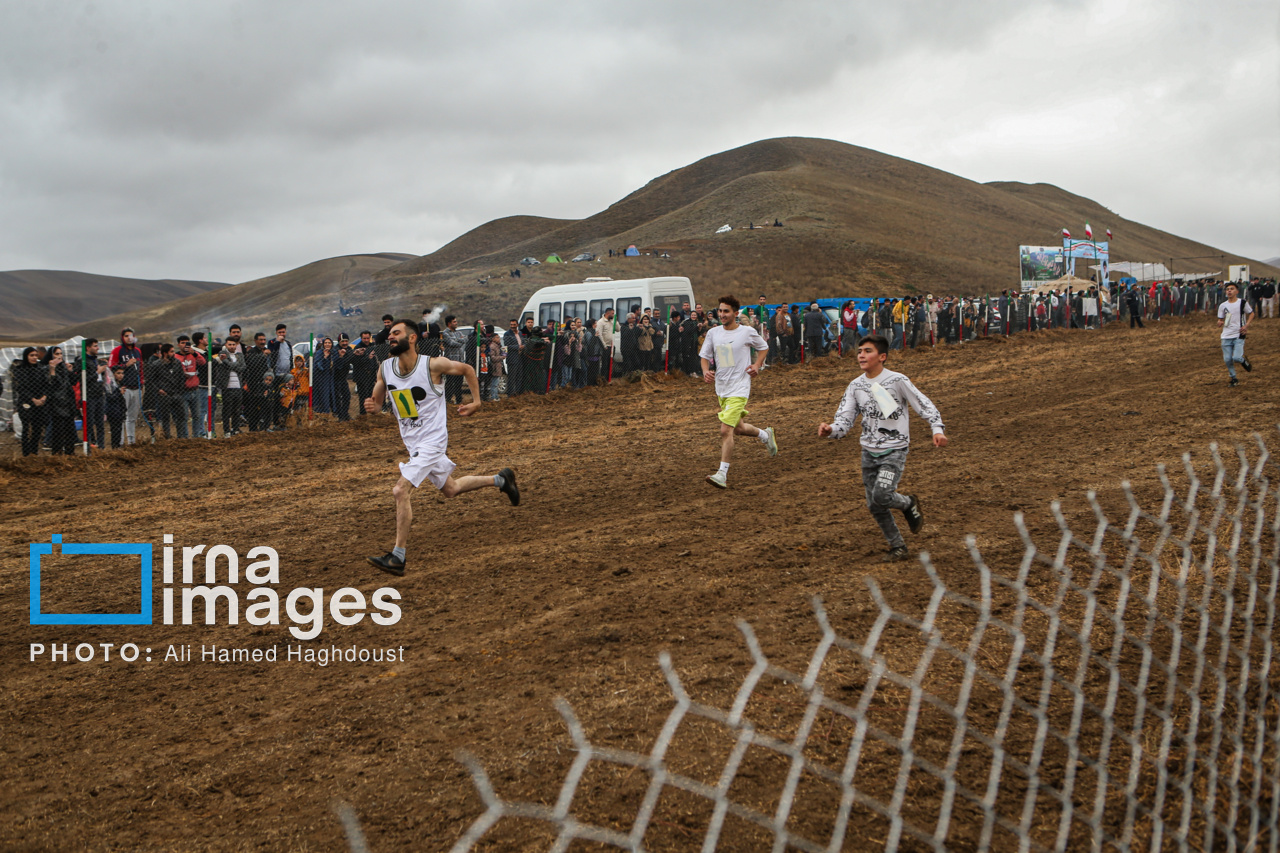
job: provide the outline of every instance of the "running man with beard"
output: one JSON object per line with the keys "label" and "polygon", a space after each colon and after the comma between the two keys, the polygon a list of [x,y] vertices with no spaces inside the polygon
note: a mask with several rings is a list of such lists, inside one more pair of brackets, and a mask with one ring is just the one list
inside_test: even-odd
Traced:
{"label": "running man with beard", "polygon": [[897,490],[910,444],[908,406],[931,425],[934,447],[943,448],[948,443],[941,417],[935,405],[904,375],[884,368],[891,345],[882,336],[874,335],[861,338],[856,353],[859,366],[864,372],[850,383],[831,424],[821,423],[818,432],[820,437],[842,438],[850,431],[857,417],[862,415],[861,468],[868,507],[890,545],[885,562],[904,560],[909,556],[905,543],[892,515],[893,508],[902,511],[913,534],[918,533],[925,523],[920,502],[916,496],[899,494]]}
{"label": "running man with beard", "polygon": [[454,376],[463,378],[471,391],[472,402],[459,405],[457,414],[468,417],[481,407],[478,379],[473,366],[441,357],[433,357],[417,353],[417,324],[401,319],[391,325],[388,336],[391,357],[381,363],[372,395],[364,401],[365,411],[372,414],[381,410],[389,395],[398,419],[400,433],[411,458],[400,466],[401,476],[393,489],[396,509],[396,539],[394,549],[383,556],[367,558],[370,563],[393,575],[402,576],[405,572],[407,539],[412,522],[411,496],[426,478],[447,498],[478,489],[492,486],[506,494],[512,505],[519,505],[520,496],[514,471],[509,467],[492,476],[466,476],[455,479],[452,475],[456,466],[446,455],[448,439],[444,376]]}

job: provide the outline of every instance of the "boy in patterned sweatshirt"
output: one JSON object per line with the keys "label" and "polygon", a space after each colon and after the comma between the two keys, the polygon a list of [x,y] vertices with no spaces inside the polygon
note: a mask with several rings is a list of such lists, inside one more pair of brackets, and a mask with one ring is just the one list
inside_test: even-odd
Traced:
{"label": "boy in patterned sweatshirt", "polygon": [[885,369],[890,344],[882,336],[874,335],[861,338],[858,345],[857,360],[863,374],[850,383],[831,424],[819,424],[819,436],[840,439],[849,432],[858,416],[862,415],[861,464],[868,507],[888,541],[889,553],[883,558],[887,562],[905,560],[909,556],[902,536],[892,515],[892,509],[902,510],[913,535],[922,528],[924,519],[919,499],[915,496],[899,494],[896,489],[902,475],[909,446],[908,405],[931,425],[934,447],[945,447],[948,442],[940,414],[932,402],[916,388],[905,375]]}

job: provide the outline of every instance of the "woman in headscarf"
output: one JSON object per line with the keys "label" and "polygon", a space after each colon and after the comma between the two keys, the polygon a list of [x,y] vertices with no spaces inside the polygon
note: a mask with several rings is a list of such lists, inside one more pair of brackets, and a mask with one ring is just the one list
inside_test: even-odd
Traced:
{"label": "woman in headscarf", "polygon": [[326,337],[322,340],[320,352],[315,356],[314,386],[312,392],[312,410],[317,413],[330,413],[334,411],[335,395],[334,383],[339,359],[333,348],[332,338]]}
{"label": "woman in headscarf", "polygon": [[503,376],[504,360],[502,338],[496,331],[494,325],[490,324],[485,327],[488,337],[486,346],[487,362],[487,379],[488,383],[486,400],[496,401],[500,398],[501,382]]}
{"label": "woman in headscarf", "polygon": [[49,425],[52,453],[69,455],[74,453],[76,404],[75,393],[75,378],[63,360],[63,351],[61,346],[54,346],[49,348],[42,363],[49,378]]}
{"label": "woman in headscarf", "polygon": [[653,359],[655,349],[654,338],[655,330],[652,326],[650,316],[642,316],[635,332],[635,336],[638,353],[637,365],[639,369],[649,371],[654,370]]}
{"label": "woman in headscarf", "polygon": [[40,355],[36,347],[28,347],[23,350],[21,360],[13,367],[15,411],[21,420],[22,436],[22,451],[24,456],[38,454],[42,437],[49,421],[49,396],[51,385],[48,368],[40,362]]}

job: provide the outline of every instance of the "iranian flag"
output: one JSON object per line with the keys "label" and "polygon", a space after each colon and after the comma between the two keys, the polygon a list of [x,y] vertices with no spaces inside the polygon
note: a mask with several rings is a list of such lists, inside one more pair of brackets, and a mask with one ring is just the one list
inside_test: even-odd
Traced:
{"label": "iranian flag", "polygon": [[1112,231],[1108,228],[1107,230],[1106,228],[1106,234],[1109,242],[1112,238]]}
{"label": "iranian flag", "polygon": [[1090,224],[1086,222],[1085,229],[1085,234],[1086,238],[1091,240],[1093,236],[1092,230]]}
{"label": "iranian flag", "polygon": [[1065,227],[1062,231],[1062,234],[1064,238],[1070,239],[1071,235],[1069,231]]}

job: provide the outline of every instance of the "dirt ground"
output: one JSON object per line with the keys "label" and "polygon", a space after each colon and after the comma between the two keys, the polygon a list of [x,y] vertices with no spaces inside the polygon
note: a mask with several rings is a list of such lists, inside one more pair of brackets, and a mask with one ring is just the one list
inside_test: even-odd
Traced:
{"label": "dirt ground", "polygon": [[[352,803],[374,850],[447,850],[483,810],[468,773],[454,758],[460,748],[477,755],[502,795],[552,804],[574,753],[553,699],[566,697],[597,744],[645,751],[673,705],[656,659],[666,649],[694,698],[726,708],[751,662],[734,620],[752,623],[766,653],[800,672],[819,635],[809,602],[820,595],[839,632],[858,639],[875,617],[864,576],[874,576],[896,608],[921,612],[930,592],[919,564],[881,565],[884,543],[863,502],[856,437],[838,443],[816,437],[817,423],[830,420],[856,364],[834,359],[766,371],[754,384],[750,421],[776,427],[782,453],[772,460],[756,442],[740,441],[725,492],[703,482],[718,461],[714,394],[700,382],[675,376],[490,404],[472,418],[451,417],[451,454],[462,474],[517,470],[524,501],[515,509],[493,489],[445,500],[428,488],[417,494],[407,576],[394,580],[364,562],[390,548],[395,528],[390,494],[404,450],[392,419],[382,416],[215,442],[168,442],[81,459],[18,459],[0,463],[0,649],[0,848],[7,850],[345,850],[333,800]],[[1229,389],[1212,320],[1191,318],[1099,332],[1045,332],[891,357],[940,408],[952,444],[934,450],[918,417],[902,490],[920,494],[928,522],[908,546],[929,552],[941,576],[963,588],[974,575],[963,537],[971,532],[992,568],[1013,574],[1023,549],[1010,517],[1022,510],[1034,538],[1056,538],[1049,502],[1060,499],[1068,519],[1091,519],[1086,489],[1115,517],[1125,516],[1122,478],[1147,502],[1160,494],[1155,466],[1260,432],[1274,439],[1280,414],[1280,322],[1259,321],[1248,343],[1257,370]],[[159,616],[160,546],[165,533],[178,545],[229,544],[242,556],[259,544],[279,551],[281,596],[296,587],[398,589],[403,616],[395,625],[326,623],[317,640],[297,640],[283,625],[162,625]],[[156,556],[156,624],[141,626],[28,625],[28,545],[56,534],[71,542],[153,542]],[[44,608],[137,607],[137,575],[49,558]],[[224,663],[201,660],[201,649],[354,646],[405,649],[395,663]],[[642,787],[637,777],[587,775],[578,813],[626,827]],[[671,796],[646,840],[651,850],[696,848],[707,809]],[[30,644],[129,643],[152,649],[153,662],[30,660]],[[717,779],[716,746],[693,726],[678,755],[684,771]],[[507,821],[494,830],[490,849],[537,849],[549,834],[533,822]],[[744,795],[766,809],[783,776],[761,771]],[[851,827],[848,849],[876,849],[884,828],[871,821]],[[759,834],[740,826],[721,849],[755,849]],[[191,662],[162,661],[169,645],[194,648]],[[819,838],[825,838],[820,816],[801,813]],[[958,850],[973,830],[958,827]]]}

